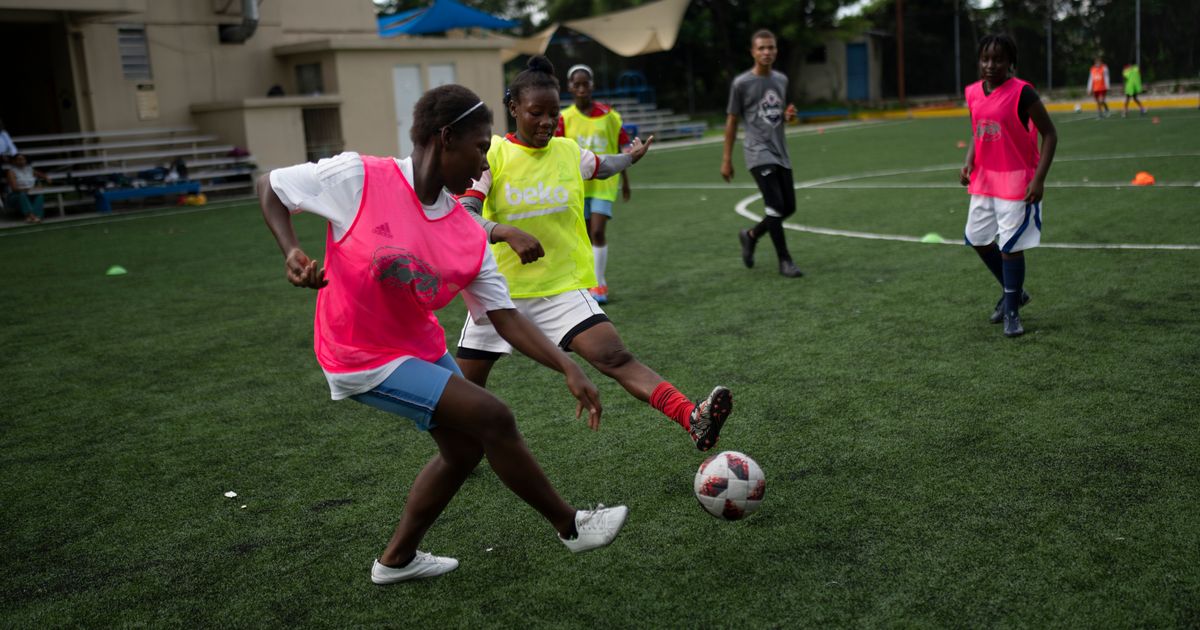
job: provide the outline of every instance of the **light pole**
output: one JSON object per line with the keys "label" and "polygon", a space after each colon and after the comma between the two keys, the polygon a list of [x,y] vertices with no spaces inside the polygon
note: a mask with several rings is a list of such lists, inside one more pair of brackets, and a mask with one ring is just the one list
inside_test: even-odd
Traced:
{"label": "light pole", "polygon": [[1135,5],[1135,63],[1140,69],[1140,8],[1141,2],[1140,0],[1136,0]]}
{"label": "light pole", "polygon": [[961,96],[963,92],[961,84],[961,63],[960,40],[960,25],[959,10],[960,0],[954,0],[954,17],[955,21],[954,28],[955,77],[955,94]]}
{"label": "light pole", "polygon": [[1053,0],[1047,0],[1047,9],[1045,26],[1046,36],[1046,91],[1049,92],[1052,88],[1052,59],[1053,55],[1052,48],[1052,28],[1053,6]]}

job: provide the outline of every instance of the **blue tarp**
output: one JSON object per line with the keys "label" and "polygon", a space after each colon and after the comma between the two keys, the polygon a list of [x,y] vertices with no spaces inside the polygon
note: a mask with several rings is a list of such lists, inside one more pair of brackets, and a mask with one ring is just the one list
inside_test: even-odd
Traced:
{"label": "blue tarp", "polygon": [[450,29],[476,27],[491,29],[503,29],[515,27],[520,22],[501,19],[484,12],[465,6],[454,0],[437,0],[427,8],[411,10],[396,14],[377,18],[379,34],[384,38],[402,34],[412,35],[444,32]]}

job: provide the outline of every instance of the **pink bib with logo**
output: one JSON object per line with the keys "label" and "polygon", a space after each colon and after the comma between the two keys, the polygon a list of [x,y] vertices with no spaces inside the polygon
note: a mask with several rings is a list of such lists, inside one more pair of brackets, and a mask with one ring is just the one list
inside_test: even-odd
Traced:
{"label": "pink bib with logo", "polygon": [[1039,159],[1037,140],[1038,132],[1031,120],[1025,127],[1021,124],[1018,109],[1021,91],[1029,83],[1011,77],[989,94],[985,94],[982,80],[966,87],[965,94],[971,116],[974,146],[974,161],[968,188],[968,193],[1012,200],[1024,199],[1029,183],[1033,180]]}
{"label": "pink bib with logo", "polygon": [[331,372],[351,372],[371,369],[408,354],[434,363],[446,353],[445,334],[433,312],[445,306],[478,275],[487,243],[484,231],[459,204],[450,213],[433,221],[426,216],[414,190],[391,157],[363,156],[364,172],[362,199],[355,221],[339,242],[334,240],[331,226],[327,234],[325,270],[329,285],[319,291],[314,324],[314,349],[321,367]]}

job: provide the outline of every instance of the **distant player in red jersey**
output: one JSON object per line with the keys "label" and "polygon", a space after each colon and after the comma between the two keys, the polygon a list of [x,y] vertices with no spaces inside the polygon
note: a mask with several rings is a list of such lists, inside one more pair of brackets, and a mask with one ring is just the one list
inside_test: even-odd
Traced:
{"label": "distant player in red jersey", "polygon": [[1101,58],[1097,56],[1092,67],[1090,68],[1086,91],[1091,94],[1096,102],[1097,106],[1098,117],[1103,118],[1108,114],[1109,108],[1106,102],[1106,97],[1110,82],[1110,76],[1108,68],[1103,62]]}

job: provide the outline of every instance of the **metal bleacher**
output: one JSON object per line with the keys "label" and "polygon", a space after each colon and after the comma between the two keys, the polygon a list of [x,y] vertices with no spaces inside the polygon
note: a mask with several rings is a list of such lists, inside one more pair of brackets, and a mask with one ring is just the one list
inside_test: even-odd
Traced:
{"label": "metal bleacher", "polygon": [[108,207],[101,199],[103,192],[131,191],[121,198],[148,197],[162,182],[158,179],[148,179],[149,175],[161,176],[179,159],[187,169],[187,181],[199,184],[201,191],[207,194],[215,192],[250,191],[253,187],[252,175],[255,169],[253,157],[229,144],[218,144],[215,136],[200,134],[193,127],[164,127],[156,128],[19,136],[12,139],[35,168],[48,176],[50,183],[33,190],[46,196],[46,205],[57,208],[59,216],[64,216],[68,207],[85,206]]}
{"label": "metal bleacher", "polygon": [[[655,89],[648,84],[643,74],[636,71],[627,71],[618,78],[616,88],[594,91],[593,98],[610,106],[620,114],[624,126],[636,129],[636,134],[644,138],[654,134],[657,141],[676,139],[698,138],[703,136],[708,126],[704,121],[693,121],[685,114],[677,114],[671,109],[657,107]],[[571,98],[570,94],[564,94],[563,99],[564,105],[570,102]]]}

